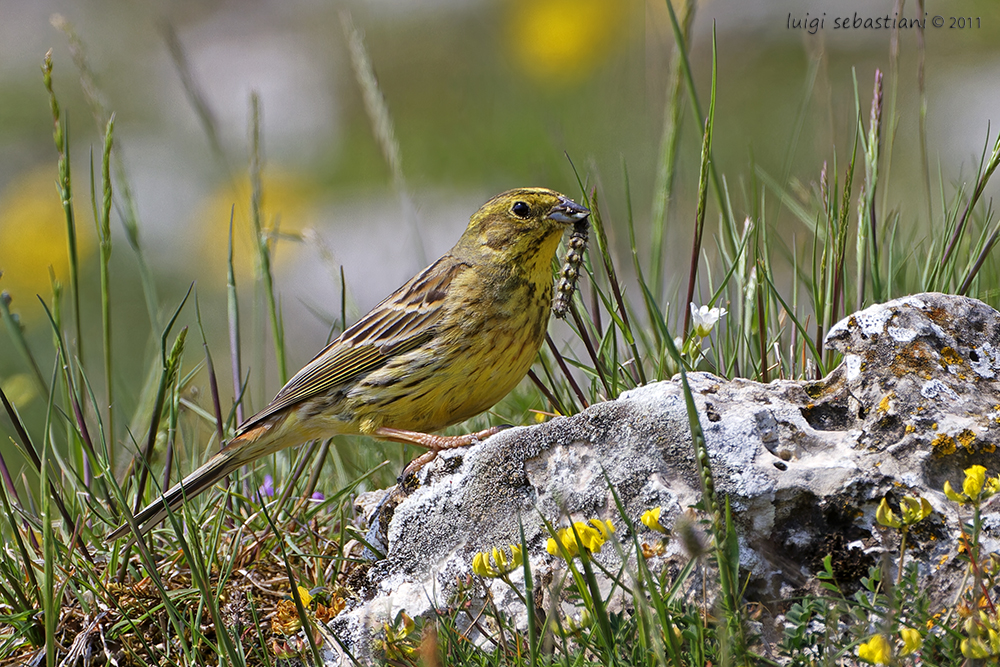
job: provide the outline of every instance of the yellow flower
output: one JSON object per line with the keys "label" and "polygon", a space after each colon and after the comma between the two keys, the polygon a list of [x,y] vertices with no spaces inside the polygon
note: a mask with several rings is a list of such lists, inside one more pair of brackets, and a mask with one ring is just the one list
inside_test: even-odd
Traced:
{"label": "yellow flower", "polygon": [[881,665],[888,664],[891,656],[891,646],[888,640],[882,634],[876,634],[867,641],[858,646],[858,655],[861,659],[874,664]]}
{"label": "yellow flower", "polygon": [[546,545],[547,552],[555,556],[572,558],[580,553],[581,545],[586,552],[595,553],[599,552],[610,534],[614,532],[613,524],[609,521],[591,519],[589,524],[582,522],[574,522],[572,527],[560,529],[556,533],[556,538],[549,538]]}
{"label": "yellow flower", "polygon": [[507,574],[520,566],[523,562],[522,550],[520,546],[511,544],[509,548],[511,555],[509,559],[503,549],[495,548],[490,552],[477,552],[474,556],[472,562],[473,573],[483,577],[494,578]]}
{"label": "yellow flower", "polygon": [[899,655],[908,655],[920,649],[923,640],[920,632],[913,628],[904,628],[900,630],[900,635],[903,642],[903,647]]}
{"label": "yellow flower", "polygon": [[507,40],[519,64],[525,73],[541,82],[566,84],[585,77],[621,43],[627,38],[628,15],[627,4],[617,0],[509,0],[507,23]]}
{"label": "yellow flower", "polygon": [[975,465],[965,470],[965,479],[963,483],[963,493],[957,493],[947,480],[944,485],[944,493],[949,499],[960,504],[973,503],[977,504],[991,497],[1000,491],[1000,476],[986,478],[986,468],[980,465]]}
{"label": "yellow flower", "polygon": [[906,525],[911,525],[919,522],[931,514],[932,508],[929,502],[922,497],[904,496],[900,504],[903,516],[901,521]]}
{"label": "yellow flower", "polygon": [[298,593],[302,603],[303,607],[308,608],[313,598],[311,594],[308,590],[301,586],[297,586]]}
{"label": "yellow flower", "polygon": [[641,521],[646,527],[659,533],[666,534],[667,530],[659,521],[661,515],[662,509],[661,507],[655,507],[655,508],[648,510],[642,514]]}
{"label": "yellow flower", "polygon": [[982,491],[985,484],[986,472],[986,468],[979,465],[975,465],[965,470],[965,479],[963,485],[963,492],[971,499],[976,499]]}
{"label": "yellow flower", "polygon": [[954,491],[949,481],[945,481],[943,489],[946,496],[951,500],[958,503],[962,504],[967,503],[969,499],[965,496],[961,495]]}
{"label": "yellow flower", "polygon": [[[196,269],[218,283],[224,282],[226,277],[226,260],[231,214],[233,219],[233,239],[234,267],[237,283],[248,280],[256,275],[257,251],[255,247],[250,216],[251,189],[248,174],[239,174],[235,180],[221,182],[198,207],[193,217],[193,231],[184,237],[189,245],[189,255]],[[301,261],[305,246],[295,242],[315,221],[314,203],[316,199],[316,189],[303,175],[267,168],[262,177],[261,225],[264,234],[278,233],[282,242],[272,258],[279,268]]]}
{"label": "yellow flower", "polygon": [[896,516],[889,506],[886,499],[884,496],[876,511],[876,519],[879,524],[889,527],[896,528],[900,528],[903,524]]}
{"label": "yellow flower", "polygon": [[[40,294],[47,297],[50,293],[50,267],[59,281],[66,285],[68,276],[68,259],[65,215],[55,183],[57,175],[54,164],[50,167],[41,168],[15,178],[0,195],[0,273],[0,291],[8,291],[13,299],[11,309],[27,319],[44,315],[35,295]],[[76,218],[77,252],[82,268],[96,247],[93,217],[89,214]],[[77,210],[89,211],[89,194],[84,198],[82,194],[88,188],[78,188],[73,195]]]}
{"label": "yellow flower", "polygon": [[961,651],[964,656],[971,659],[985,659],[991,655],[989,648],[983,638],[967,638],[962,640],[960,644]]}
{"label": "yellow flower", "polygon": [[883,498],[876,512],[876,520],[882,525],[898,529],[915,524],[927,517],[932,511],[931,506],[927,500],[920,497],[904,496],[900,503],[902,517],[897,517],[888,505],[887,500]]}
{"label": "yellow flower", "polygon": [[615,532],[615,529],[611,521],[604,521],[596,519],[591,519],[590,523],[596,528],[600,535],[600,540],[596,545],[596,549],[590,549],[595,551],[599,551],[602,544],[607,540],[609,535]]}
{"label": "yellow flower", "polygon": [[585,630],[593,625],[593,619],[592,615],[588,609],[584,608],[580,611],[579,620],[571,617],[565,619],[565,626],[566,634],[574,634],[583,630]]}

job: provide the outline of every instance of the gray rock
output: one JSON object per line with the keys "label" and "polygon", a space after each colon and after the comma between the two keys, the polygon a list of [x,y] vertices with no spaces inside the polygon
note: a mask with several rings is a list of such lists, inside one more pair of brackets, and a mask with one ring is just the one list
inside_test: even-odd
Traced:
{"label": "gray rock", "polygon": [[[830,330],[825,344],[844,354],[844,362],[820,382],[726,380],[707,373],[689,373],[720,499],[728,496],[740,538],[742,575],[750,577],[749,597],[770,602],[812,587],[823,557],[831,553],[838,582],[850,587],[886,552],[897,554],[898,534],[875,525],[875,509],[883,497],[924,496],[936,512],[911,533],[908,557],[917,560],[929,590],[939,598],[953,593],[963,567],[954,556],[959,524],[955,506],[940,491],[946,479],[959,489],[965,467],[978,462],[995,475],[1000,469],[996,444],[1000,437],[1000,314],[975,299],[928,293],[876,305],[843,320]],[[668,526],[701,498],[683,397],[678,379],[638,388],[572,417],[503,432],[476,446],[445,452],[423,469],[420,487],[387,503],[381,520],[389,554],[369,569],[359,587],[359,600],[330,624],[357,657],[368,655],[364,640],[403,611],[416,618],[446,605],[461,583],[470,580],[472,556],[478,551],[520,542],[519,525],[523,528],[536,581],[549,582],[560,575],[560,561],[545,553],[547,533],[541,517],[560,527],[571,519],[612,519],[623,551],[607,548],[597,557],[609,566],[620,565],[620,553],[631,554],[631,540],[609,487],[613,487],[641,542],[658,539],[638,521],[645,509],[662,506],[661,523]],[[494,580],[474,580],[475,604],[482,605],[488,585],[497,606],[524,624],[525,608],[505,583]],[[658,568],[688,560],[680,540],[671,540],[664,554],[650,560]],[[984,549],[1000,548],[1000,515],[987,515]],[[510,579],[522,586],[519,570]]]}

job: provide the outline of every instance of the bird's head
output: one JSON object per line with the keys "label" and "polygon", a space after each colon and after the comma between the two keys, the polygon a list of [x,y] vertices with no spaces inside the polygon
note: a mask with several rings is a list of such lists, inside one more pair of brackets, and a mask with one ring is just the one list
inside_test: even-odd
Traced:
{"label": "bird's head", "polygon": [[453,252],[461,256],[473,256],[498,261],[520,261],[522,266],[534,260],[548,266],[564,230],[590,215],[589,210],[557,192],[543,188],[518,188],[501,193],[487,202],[471,217],[469,225]]}

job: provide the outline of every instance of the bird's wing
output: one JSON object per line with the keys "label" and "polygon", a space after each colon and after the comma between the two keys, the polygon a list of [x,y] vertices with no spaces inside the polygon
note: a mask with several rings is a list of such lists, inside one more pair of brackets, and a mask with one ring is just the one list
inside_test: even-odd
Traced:
{"label": "bird's wing", "polygon": [[284,409],[309,398],[326,393],[334,387],[382,366],[392,357],[413,349],[426,342],[435,335],[437,323],[443,315],[442,303],[454,278],[469,267],[446,254],[393,293],[326,347],[282,388],[269,405],[240,425],[237,434],[242,433]]}

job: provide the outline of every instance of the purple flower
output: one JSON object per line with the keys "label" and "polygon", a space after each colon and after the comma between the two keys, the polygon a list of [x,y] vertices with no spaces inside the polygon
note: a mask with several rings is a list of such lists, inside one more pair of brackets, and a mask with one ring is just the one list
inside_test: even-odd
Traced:
{"label": "purple flower", "polygon": [[325,500],[325,495],[321,492],[317,491],[312,494],[311,498],[317,501],[321,501]]}
{"label": "purple flower", "polygon": [[275,493],[274,481],[272,475],[268,474],[264,478],[264,483],[258,488],[258,495],[262,497],[273,497]]}

